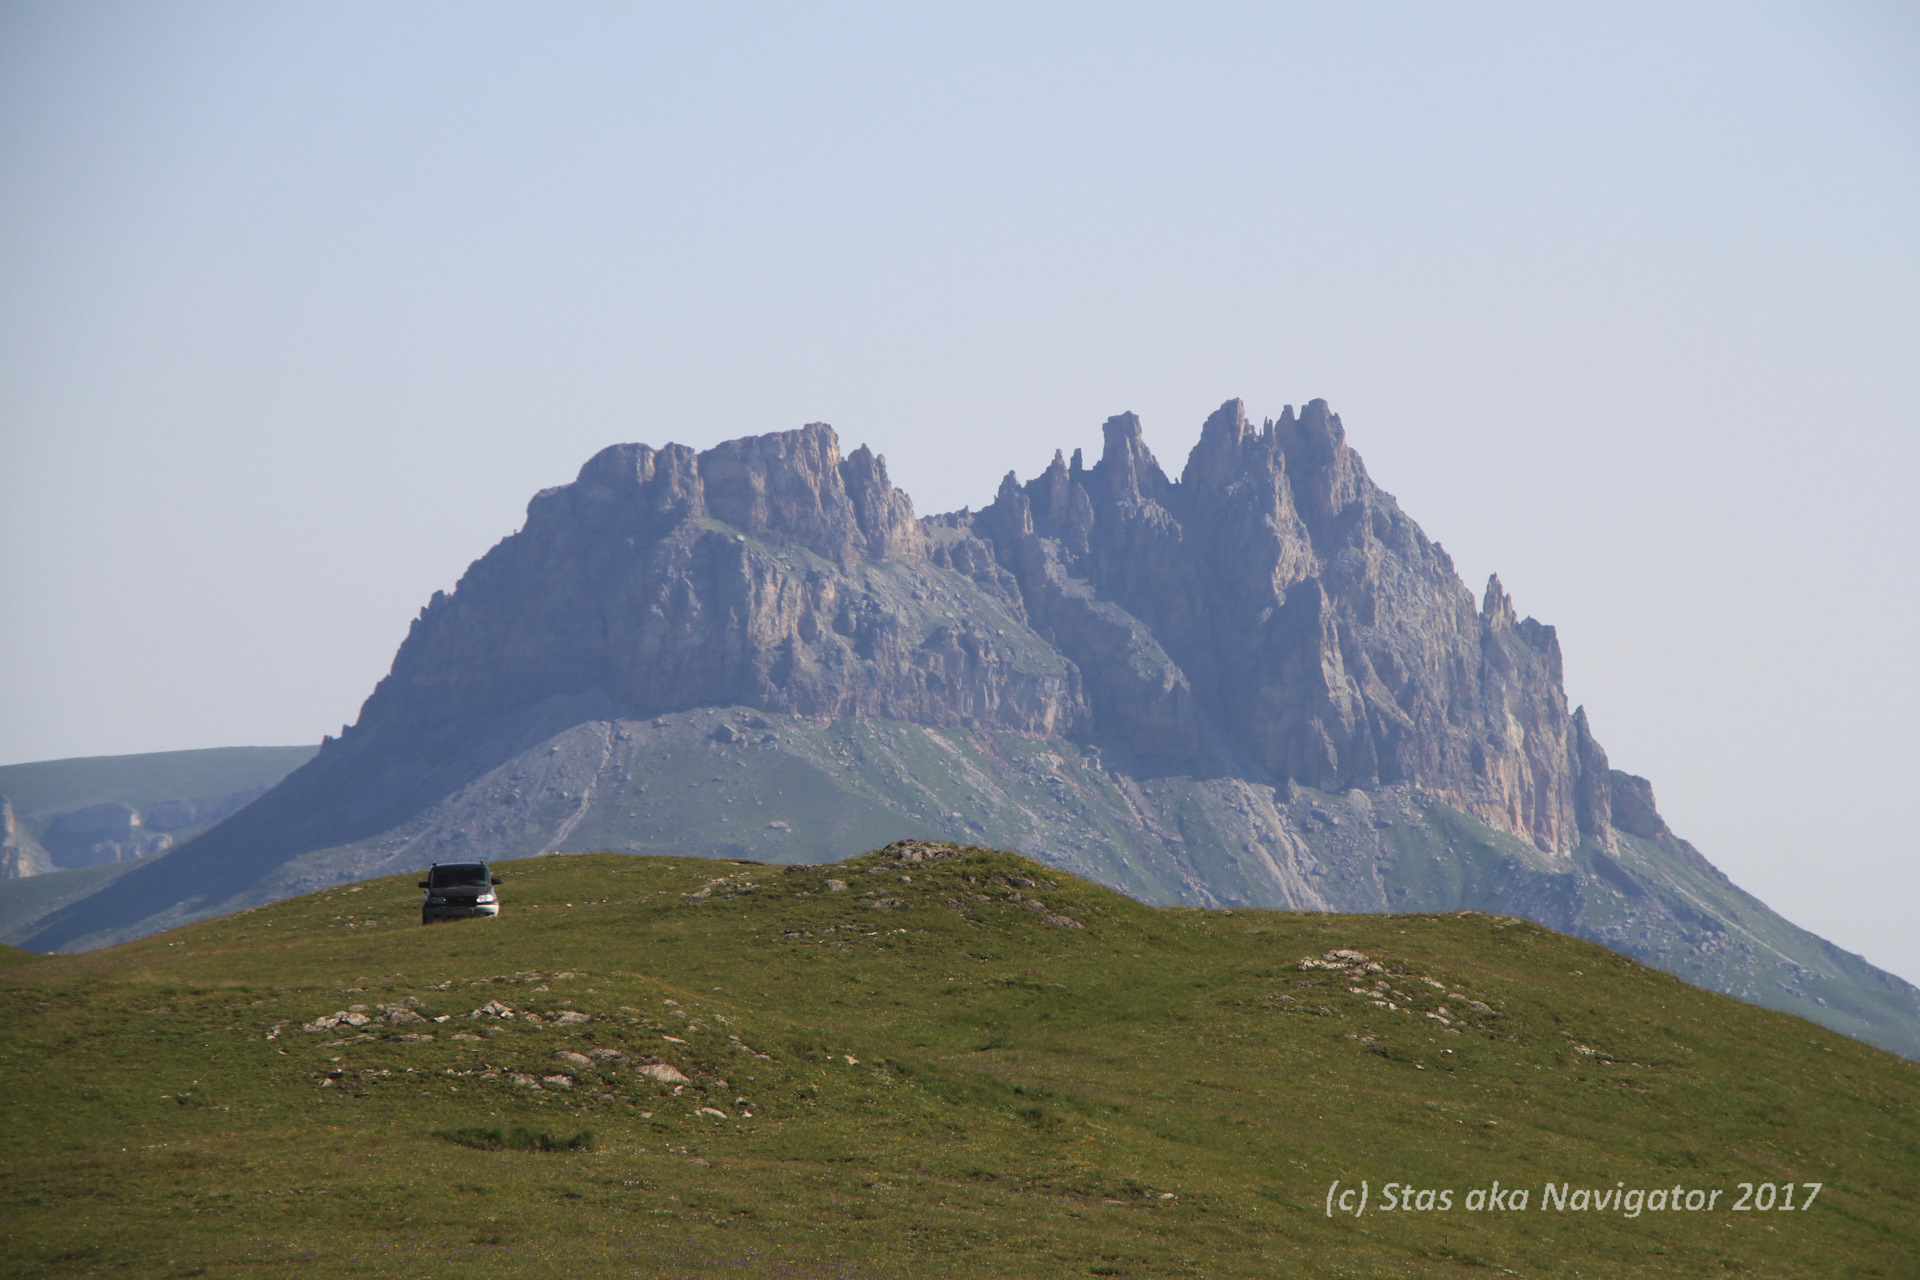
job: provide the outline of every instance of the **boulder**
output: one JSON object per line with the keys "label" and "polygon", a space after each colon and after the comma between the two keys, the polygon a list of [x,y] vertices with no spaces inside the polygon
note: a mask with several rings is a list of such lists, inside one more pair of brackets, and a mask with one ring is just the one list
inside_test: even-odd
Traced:
{"label": "boulder", "polygon": [[663,1084],[676,1085],[691,1083],[689,1078],[671,1065],[659,1059],[653,1059],[637,1065],[636,1070],[638,1074]]}

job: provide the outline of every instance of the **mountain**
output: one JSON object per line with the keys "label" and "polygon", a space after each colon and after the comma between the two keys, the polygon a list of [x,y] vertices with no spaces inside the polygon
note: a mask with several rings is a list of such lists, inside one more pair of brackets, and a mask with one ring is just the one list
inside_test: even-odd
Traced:
{"label": "mountain", "polygon": [[1009,473],[989,507],[920,519],[866,447],[845,456],[825,424],[694,449],[616,444],[587,461],[575,482],[535,496],[525,523],[427,604],[355,723],[271,791],[210,831],[44,918],[26,944],[38,950],[91,946],[341,881],[414,869],[432,860],[598,848],[804,861],[837,859],[903,835],[990,840],[1154,902],[1356,911],[1481,909],[1525,916],[1657,963],[1701,985],[1794,1012],[1920,1057],[1920,991],[1791,925],[1737,889],[1664,825],[1646,780],[1612,769],[1583,711],[1567,707],[1554,629],[1519,613],[1494,578],[1477,606],[1446,554],[1375,484],[1324,401],[1255,427],[1233,400],[1210,417],[1178,480],[1160,469],[1133,414],[1109,418],[1099,461],[1059,455],[1028,483]]}
{"label": "mountain", "polygon": [[312,746],[227,748],[66,759],[0,766],[0,914],[12,892],[5,880],[98,867],[150,857],[196,835],[247,804],[315,753]]}
{"label": "mountain", "polygon": [[92,893],[138,863],[195,836],[244,806],[316,753],[314,746],[224,748],[54,760],[0,766],[0,945],[17,942],[37,931],[41,919]]}
{"label": "mountain", "polygon": [[1911,1275],[1920,1244],[1920,1066],[1792,1018],[1699,990],[1615,953],[1509,916],[1305,914],[1152,907],[1003,851],[905,842],[825,868],[590,854],[501,863],[500,918],[420,928],[413,875],[347,884],[78,957],[0,957],[0,1063],[5,1063],[8,1274],[541,1276],[1168,1277],[1850,1277]]}
{"label": "mountain", "polygon": [[179,830],[173,819],[215,812],[235,796],[265,791],[315,754],[316,747],[310,746],[237,747],[71,758],[0,766],[0,788],[30,820],[44,825],[58,815],[101,804],[120,804],[143,812],[156,811],[160,824],[154,829]]}

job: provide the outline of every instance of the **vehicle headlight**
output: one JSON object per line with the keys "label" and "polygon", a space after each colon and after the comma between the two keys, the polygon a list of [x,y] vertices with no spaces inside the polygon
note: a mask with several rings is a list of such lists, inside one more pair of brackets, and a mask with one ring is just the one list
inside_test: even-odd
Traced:
{"label": "vehicle headlight", "polygon": [[480,904],[492,904],[497,902],[497,896],[491,892],[486,892],[477,896],[476,902]]}
{"label": "vehicle headlight", "polygon": [[427,905],[446,905],[447,898],[436,896],[429,896],[426,900]]}

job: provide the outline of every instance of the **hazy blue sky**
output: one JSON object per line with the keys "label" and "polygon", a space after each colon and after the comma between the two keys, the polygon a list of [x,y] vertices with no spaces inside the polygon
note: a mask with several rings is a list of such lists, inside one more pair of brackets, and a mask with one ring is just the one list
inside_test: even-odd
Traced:
{"label": "hazy blue sky", "polygon": [[881,452],[922,513],[987,502],[1008,466],[1032,475],[1058,446],[1096,448],[1106,415],[1136,409],[1162,462],[1177,471],[1207,411],[1238,394],[1256,417],[1325,396],[1378,478],[1455,557],[1475,590],[1497,569],[1522,610],[1560,627],[1569,686],[1618,766],[1650,776],[1675,828],[1789,918],[1920,980],[1920,565],[1920,8],[1834,5],[773,6],[24,4],[0,7],[0,760],[312,740],[353,718],[424,599],[521,522],[525,501],[611,441],[709,443],[821,419]]}

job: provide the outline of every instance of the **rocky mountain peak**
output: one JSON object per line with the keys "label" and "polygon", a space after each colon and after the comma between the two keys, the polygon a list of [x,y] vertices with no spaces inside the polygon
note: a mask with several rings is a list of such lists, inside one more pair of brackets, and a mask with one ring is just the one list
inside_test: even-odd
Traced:
{"label": "rocky mountain peak", "polygon": [[1524,835],[1545,851],[1565,851],[1585,832],[1605,830],[1606,768],[1591,777],[1561,691],[1560,655],[1551,627],[1516,621],[1510,600],[1494,585],[1485,629],[1446,555],[1370,480],[1339,419],[1321,399],[1255,429],[1237,398],[1210,414],[1177,484],[1154,464],[1136,415],[1109,418],[1102,461],[1088,474],[1054,461],[1030,483],[1008,475],[993,506],[973,517],[970,528],[1016,576],[1028,615],[1079,670],[1092,705],[1089,728],[1154,759],[1193,762],[1213,751],[1242,754],[1267,773],[1329,791],[1407,783],[1435,790],[1499,828]]}
{"label": "rocky mountain peak", "polygon": [[1247,420],[1243,402],[1237,398],[1228,401],[1206,419],[1199,440],[1191,452],[1182,476],[1182,485],[1189,488],[1220,489],[1241,477],[1243,466],[1243,451],[1251,438],[1257,438]]}
{"label": "rocky mountain peak", "polygon": [[1503,589],[1497,574],[1492,574],[1489,578],[1485,591],[1480,615],[1489,627],[1496,630],[1510,629],[1517,624],[1517,614],[1511,598]]}
{"label": "rocky mountain peak", "polygon": [[987,508],[920,519],[869,448],[845,454],[825,423],[728,441],[709,449],[620,443],[592,456],[572,483],[536,495],[524,527],[475,563],[451,593],[435,593],[354,724],[225,836],[235,847],[340,845],[388,828],[517,749],[576,722],[647,718],[727,705],[827,722],[853,717],[1074,741],[1123,771],[1238,777],[1329,792],[1416,787],[1556,855],[1605,824],[1617,790],[1583,719],[1568,714],[1551,627],[1514,622],[1510,601],[1492,584],[1485,626],[1446,558],[1372,481],[1324,400],[1254,430],[1239,399],[1210,414],[1179,482],[1162,472],[1133,413],[1108,418],[1098,464],[1056,451],[1030,482],[1010,473]]}
{"label": "rocky mountain peak", "polygon": [[1091,472],[1092,478],[1108,501],[1116,503],[1159,502],[1165,497],[1170,483],[1145,443],[1142,423],[1136,414],[1129,412],[1109,417],[1103,425],[1104,444],[1102,457]]}
{"label": "rocky mountain peak", "polygon": [[[542,697],[590,695],[643,714],[725,702],[812,715],[889,714],[924,723],[994,725],[1110,743],[1166,767],[1236,767],[1330,791],[1415,784],[1552,852],[1605,827],[1610,787],[1599,751],[1567,712],[1552,629],[1517,617],[1495,579],[1480,617],[1443,553],[1372,482],[1323,399],[1255,429],[1236,398],[1209,415],[1178,483],[1161,471],[1134,413],[1107,419],[1102,459],[1090,470],[1057,451],[1031,482],[1009,472],[990,507],[921,521],[865,446],[845,457],[825,424],[726,442],[699,454],[680,446],[617,445],[591,458],[574,484],[536,497],[525,528],[476,565],[456,592],[431,604],[354,730],[360,736],[392,715],[435,723]],[[936,577],[958,572],[978,603],[956,613]],[[1015,655],[1045,653],[1055,672]],[[1015,624],[986,626],[983,607]],[[848,578],[856,564],[888,572]]]}
{"label": "rocky mountain peak", "polygon": [[652,542],[707,520],[719,521],[754,539],[803,548],[837,563],[913,558],[925,551],[909,497],[889,483],[884,460],[863,446],[842,459],[836,434],[825,423],[813,423],[797,430],[729,441],[701,453],[671,443],[658,451],[644,444],[614,444],[587,461],[573,484],[541,492],[530,505],[526,530],[539,536],[564,525],[600,535],[614,534]]}

